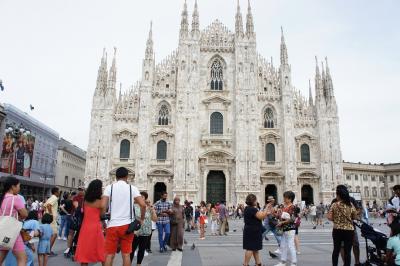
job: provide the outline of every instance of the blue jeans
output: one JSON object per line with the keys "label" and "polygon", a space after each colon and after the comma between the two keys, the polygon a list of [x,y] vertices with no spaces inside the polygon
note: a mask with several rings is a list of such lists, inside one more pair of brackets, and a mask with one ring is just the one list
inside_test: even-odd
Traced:
{"label": "blue jeans", "polygon": [[264,223],[264,226],[266,230],[265,231],[262,236],[262,239],[264,239],[267,234],[271,231],[274,235],[274,237],[275,237],[279,247],[281,244],[281,239],[282,237],[276,234],[276,227],[272,227],[268,224],[270,223]]}
{"label": "blue jeans", "polygon": [[[17,266],[17,262],[16,258],[12,252],[13,251],[9,251],[6,258],[4,262],[5,266]],[[34,255],[32,250],[25,245],[25,250],[27,257],[27,266],[34,266]]]}
{"label": "blue jeans", "polygon": [[159,240],[160,249],[165,248],[167,242],[170,236],[170,224],[168,223],[165,224],[157,223],[158,236]]}
{"label": "blue jeans", "polygon": [[58,234],[60,238],[62,236],[63,228],[64,230],[64,237],[68,237],[70,225],[71,217],[70,215],[60,215],[61,221]]}

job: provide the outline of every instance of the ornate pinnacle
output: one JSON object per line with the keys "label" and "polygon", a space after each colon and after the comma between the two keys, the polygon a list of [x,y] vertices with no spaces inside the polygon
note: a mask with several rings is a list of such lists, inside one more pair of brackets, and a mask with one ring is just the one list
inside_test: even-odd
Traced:
{"label": "ornate pinnacle", "polygon": [[181,21],[180,36],[182,37],[187,36],[188,32],[188,16],[187,5],[186,0],[185,0],[184,5],[184,7],[181,16]]}
{"label": "ornate pinnacle", "polygon": [[284,37],[283,29],[281,26],[281,42],[280,53],[281,53],[280,57],[281,61],[281,65],[288,65],[288,56],[287,49]]}
{"label": "ornate pinnacle", "polygon": [[237,36],[243,36],[243,23],[242,16],[240,8],[239,0],[237,2],[237,11],[235,19],[235,31]]}
{"label": "ornate pinnacle", "polygon": [[248,37],[252,36],[254,33],[254,28],[253,17],[251,11],[251,9],[250,0],[248,0],[248,10],[246,24],[246,33]]}
{"label": "ornate pinnacle", "polygon": [[192,33],[198,33],[199,31],[199,14],[198,9],[197,0],[195,0],[194,10],[192,16]]}
{"label": "ornate pinnacle", "polygon": [[150,28],[147,42],[146,43],[145,59],[149,59],[149,60],[153,59],[153,48],[152,31],[152,20],[150,23]]}

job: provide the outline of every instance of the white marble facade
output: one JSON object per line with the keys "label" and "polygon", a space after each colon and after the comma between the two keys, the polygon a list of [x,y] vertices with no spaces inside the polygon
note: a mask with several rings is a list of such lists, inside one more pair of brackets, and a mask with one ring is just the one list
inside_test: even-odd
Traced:
{"label": "white marble facade", "polygon": [[151,27],[147,41],[141,79],[126,92],[116,91],[116,65],[115,52],[109,71],[107,67],[107,56],[103,52],[92,104],[91,123],[85,177],[87,182],[95,178],[101,178],[107,183],[111,182],[118,166],[126,166],[130,173],[130,179],[139,189],[148,191],[152,200],[160,190],[166,189],[171,197],[175,194],[194,201],[207,200],[211,201],[224,200],[231,204],[243,202],[248,193],[256,193],[261,204],[267,194],[275,194],[281,202],[283,191],[294,190],[298,200],[302,199],[309,202],[330,201],[335,186],[343,181],[343,170],[340,145],[338,112],[328,63],[317,63],[314,84],[314,98],[310,84],[309,95],[306,99],[292,84],[288,53],[282,31],[280,62],[278,66],[258,55],[251,6],[247,10],[247,16],[243,18],[238,5],[235,20],[235,30],[231,31],[217,19],[204,29],[200,29],[197,2],[194,7],[190,27],[186,2],[182,12],[178,49],[156,64],[154,53]]}

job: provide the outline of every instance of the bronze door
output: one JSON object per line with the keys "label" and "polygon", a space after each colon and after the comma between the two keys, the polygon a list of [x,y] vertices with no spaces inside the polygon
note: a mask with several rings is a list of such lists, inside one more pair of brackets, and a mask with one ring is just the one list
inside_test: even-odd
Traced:
{"label": "bronze door", "polygon": [[222,171],[210,171],[207,178],[207,196],[206,201],[210,203],[214,203],[224,201],[226,201],[226,182],[224,174]]}

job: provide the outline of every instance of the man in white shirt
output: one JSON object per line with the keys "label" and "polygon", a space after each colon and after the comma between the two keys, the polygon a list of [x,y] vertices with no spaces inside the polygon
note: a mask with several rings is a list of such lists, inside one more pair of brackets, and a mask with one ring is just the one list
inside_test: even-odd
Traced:
{"label": "man in white shirt", "polygon": [[34,200],[36,201],[32,202],[31,207],[31,211],[38,211],[39,209],[39,204],[38,200]]}
{"label": "man in white shirt", "polygon": [[[117,182],[114,183],[106,187],[102,198],[103,206],[109,206],[110,220],[108,221],[106,235],[105,243],[106,259],[105,266],[109,266],[113,265],[113,260],[117,251],[118,244],[120,245],[123,262],[123,266],[127,266],[131,265],[130,254],[132,251],[132,244],[134,237],[133,232],[128,234],[126,232],[130,223],[134,221],[135,217],[133,213],[133,204],[135,203],[140,206],[141,213],[140,223],[143,224],[146,208],[145,202],[138,189],[127,182],[128,174],[128,169],[121,167],[116,170],[116,176]],[[132,217],[131,214],[131,209],[132,211]]]}
{"label": "man in white shirt", "polygon": [[393,188],[393,190],[394,196],[389,199],[387,204],[386,209],[388,211],[387,220],[388,225],[390,225],[394,220],[398,219],[398,214],[394,212],[399,212],[400,210],[400,185],[395,185]]}

